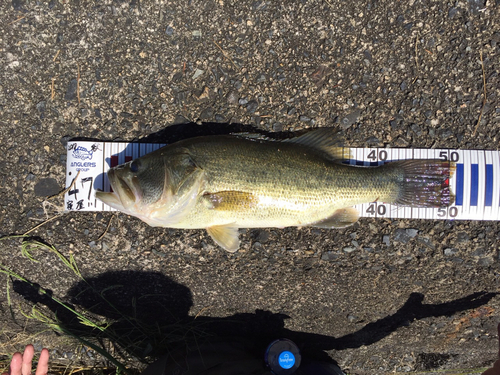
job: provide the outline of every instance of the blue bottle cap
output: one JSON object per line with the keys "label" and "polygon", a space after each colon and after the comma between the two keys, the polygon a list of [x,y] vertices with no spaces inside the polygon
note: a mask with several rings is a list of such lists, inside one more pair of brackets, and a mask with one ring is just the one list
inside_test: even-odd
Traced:
{"label": "blue bottle cap", "polygon": [[285,369],[289,369],[293,367],[295,363],[295,357],[293,353],[289,351],[284,351],[279,354],[278,358],[278,362],[281,367]]}
{"label": "blue bottle cap", "polygon": [[298,347],[291,341],[287,339],[279,339],[272,342],[268,347],[265,354],[265,362],[273,374],[278,375],[290,375],[294,374],[300,365],[301,361],[301,356]]}

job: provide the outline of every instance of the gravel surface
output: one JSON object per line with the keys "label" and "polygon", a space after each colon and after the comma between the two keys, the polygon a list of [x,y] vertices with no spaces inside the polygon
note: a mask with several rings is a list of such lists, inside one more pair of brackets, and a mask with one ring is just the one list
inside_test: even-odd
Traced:
{"label": "gravel surface", "polygon": [[[436,1],[425,0],[393,1],[290,0],[241,2],[225,0],[159,1],[33,1],[14,0],[1,2],[0,141],[1,234],[23,233],[45,219],[42,201],[64,188],[67,140],[75,138],[169,141],[201,134],[225,133],[236,130],[288,132],[319,126],[341,127],[348,146],[431,147],[473,149],[498,149],[500,125],[500,0]],[[374,374],[480,368],[491,364],[497,355],[496,325],[499,321],[499,223],[364,219],[348,229],[333,231],[305,228],[242,230],[242,248],[232,256],[215,246],[205,231],[154,229],[135,219],[119,213],[103,238],[111,213],[70,213],[49,222],[30,234],[76,259],[82,273],[98,289],[121,285],[106,292],[119,308],[143,321],[189,323],[205,321],[209,334],[269,337],[288,336],[313,355],[327,354],[350,374]],[[21,257],[19,240],[0,241],[0,262],[75,306],[112,319],[117,318],[80,296],[81,281],[49,252],[36,253],[38,264]],[[0,292],[3,345],[24,333],[37,333],[41,327],[17,314],[12,319],[4,287]],[[8,280],[13,303],[35,303],[57,311],[43,298]],[[50,345],[55,357],[73,357],[69,345],[50,332],[37,336],[37,345]],[[77,357],[100,361],[99,357],[87,351],[78,351]]]}

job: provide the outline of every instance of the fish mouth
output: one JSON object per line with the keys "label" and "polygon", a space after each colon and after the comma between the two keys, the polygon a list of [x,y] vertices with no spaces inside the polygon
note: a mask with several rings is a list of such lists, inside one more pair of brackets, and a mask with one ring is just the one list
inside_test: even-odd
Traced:
{"label": "fish mouth", "polygon": [[136,203],[137,195],[133,192],[135,191],[132,180],[129,182],[114,169],[110,169],[107,173],[108,178],[113,192],[96,191],[96,198],[97,198],[110,206],[119,210],[127,209]]}
{"label": "fish mouth", "polygon": [[119,197],[124,207],[127,207],[136,202],[136,196],[134,190],[126,180],[126,179],[121,176],[115,169],[108,170],[108,178],[110,182],[112,188],[116,193]]}

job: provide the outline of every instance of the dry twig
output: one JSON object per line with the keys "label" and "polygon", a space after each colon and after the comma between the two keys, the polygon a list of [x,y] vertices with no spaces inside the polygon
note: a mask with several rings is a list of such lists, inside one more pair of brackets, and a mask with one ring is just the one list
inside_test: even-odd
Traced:
{"label": "dry twig", "polygon": [[59,49],[53,59],[53,62],[55,62],[57,58],[58,57],[61,50]]}
{"label": "dry twig", "polygon": [[53,100],[55,96],[55,77],[52,78],[51,89],[51,100]]}
{"label": "dry twig", "polygon": [[7,24],[9,25],[13,24],[25,18],[27,16],[25,15],[22,16],[15,20],[10,22],[10,23]]}
{"label": "dry twig", "polygon": [[222,48],[216,41],[213,41],[214,43],[220,50],[223,54],[233,65],[236,69],[240,69],[239,68],[234,62],[231,58]]}
{"label": "dry twig", "polygon": [[109,218],[108,224],[104,232],[99,236],[98,241],[102,239],[105,236],[109,229],[112,221],[113,219],[116,215],[117,214],[113,214],[110,219]]}
{"label": "dry twig", "polygon": [[24,236],[39,228],[40,227],[45,224],[63,215],[62,213],[60,214],[58,214],[48,219],[37,225],[23,234],[23,236]]}

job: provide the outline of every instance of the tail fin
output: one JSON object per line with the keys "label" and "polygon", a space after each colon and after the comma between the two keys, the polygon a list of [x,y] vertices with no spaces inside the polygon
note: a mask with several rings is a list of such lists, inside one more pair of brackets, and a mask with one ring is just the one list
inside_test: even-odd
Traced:
{"label": "tail fin", "polygon": [[403,172],[402,188],[397,199],[394,203],[399,205],[417,207],[446,207],[454,203],[455,197],[450,190],[449,179],[455,172],[455,164],[451,162],[434,159],[417,159],[413,160],[398,161],[388,164],[395,168],[401,168]]}

